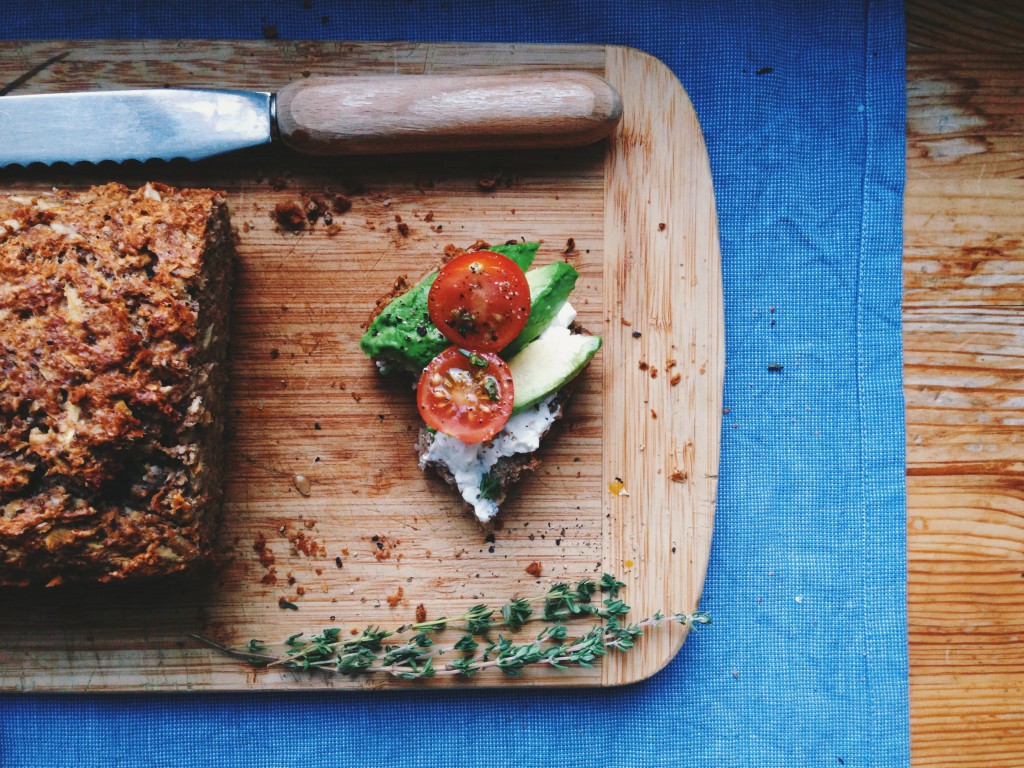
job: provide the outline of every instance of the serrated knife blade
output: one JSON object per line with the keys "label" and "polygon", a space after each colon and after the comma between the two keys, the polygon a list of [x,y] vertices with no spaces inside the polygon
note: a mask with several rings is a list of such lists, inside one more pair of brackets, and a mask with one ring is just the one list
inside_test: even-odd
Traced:
{"label": "serrated knife blade", "polygon": [[162,159],[198,160],[278,140],[306,154],[324,155],[578,146],[604,138],[615,126],[623,110],[618,94],[605,80],[589,73],[560,71],[504,75],[409,75],[308,78],[288,85],[278,93],[237,90],[170,88],[31,95],[0,96],[0,167],[15,165]]}
{"label": "serrated knife blade", "polygon": [[224,90],[152,89],[139,90],[12,96],[0,97],[0,165],[86,161],[91,162],[182,158],[196,160],[271,142],[271,115],[272,97],[270,93]]}

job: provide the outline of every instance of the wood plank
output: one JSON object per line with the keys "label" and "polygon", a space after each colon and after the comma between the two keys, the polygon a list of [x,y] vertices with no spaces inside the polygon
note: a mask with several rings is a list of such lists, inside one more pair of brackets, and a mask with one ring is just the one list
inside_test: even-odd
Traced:
{"label": "wood plank", "polygon": [[1019,86],[1024,68],[1024,50],[1013,53],[917,53],[908,58],[908,163],[907,167],[908,179],[935,179],[954,167],[954,174],[975,180],[992,177],[1021,178],[1024,174],[1024,159],[1019,151],[1019,119],[1024,110],[1024,90]]}
{"label": "wood plank", "polygon": [[[0,626],[0,687],[18,690],[203,690],[393,686],[397,681],[253,671],[185,640],[194,631],[234,644],[338,626],[345,630],[405,624],[422,604],[429,617],[457,614],[473,604],[544,592],[550,583],[618,570],[631,587],[626,596],[638,613],[696,608],[707,560],[716,486],[722,372],[720,275],[710,176],[696,118],[677,81],[637,51],[573,46],[123,41],[92,43],[0,43],[0,83],[65,49],[70,55],[26,85],[26,91],[177,85],[277,88],[308,75],[577,69],[610,76],[621,86],[629,116],[607,145],[562,151],[495,152],[445,156],[307,159],[279,150],[256,151],[199,165],[155,164],[0,174],[5,190],[38,190],[114,179],[137,185],[152,177],[176,185],[214,186],[227,190],[238,235],[240,260],[235,295],[228,455],[232,458],[219,570],[187,581],[100,590],[79,588],[4,593],[5,610],[25,619]],[[368,312],[401,272],[417,278],[434,264],[448,242],[465,246],[479,238],[541,240],[538,264],[566,258],[581,272],[573,300],[583,324],[609,341],[579,382],[569,410],[543,447],[541,470],[507,502],[494,529],[482,529],[443,483],[420,473],[412,447],[418,422],[408,382],[382,380],[356,347]],[[514,681],[486,674],[459,685],[608,685],[640,679],[665,665],[684,639],[680,628],[644,640],[629,664],[566,672],[539,668]],[[276,203],[335,193],[348,194],[354,203],[330,231],[321,224],[297,233],[280,231],[270,215]],[[635,297],[654,295],[676,282],[701,299],[638,305]],[[639,353],[662,367],[676,354],[677,387],[668,371],[657,382],[634,367]],[[644,434],[651,448],[616,457],[614,445],[625,428]],[[611,497],[612,467],[637,491],[633,497]],[[627,309],[646,338],[637,343],[621,321]],[[619,401],[618,394],[643,390],[646,403]],[[308,497],[294,486],[297,473],[310,479]],[[488,193],[477,182],[487,175],[500,182]],[[608,236],[619,229],[637,237],[627,243]],[[690,473],[683,484],[670,480],[676,467]],[[535,561],[544,569],[539,580],[525,571]],[[625,552],[639,542],[645,560]],[[295,611],[279,608],[280,597],[298,606]],[[631,268],[640,254],[647,269]],[[628,177],[649,167],[649,178]]]}
{"label": "wood plank", "polygon": [[[952,559],[973,562],[976,568],[985,568],[991,561],[1006,564],[1024,556],[1024,496],[1019,483],[1020,469],[1012,467],[997,475],[990,466],[969,462],[956,464],[940,459],[952,449],[938,448],[928,454],[935,459],[931,464],[922,458],[909,467],[908,490],[908,556],[914,566],[934,568],[938,580]],[[933,597],[922,582],[914,586],[929,594],[922,596],[922,603],[912,602],[911,609],[925,608],[919,617],[930,616],[937,622],[945,621],[946,613],[936,607],[928,597]],[[1018,571],[1024,571],[1024,567],[1018,559]],[[955,586],[941,579],[948,589]],[[962,593],[950,599],[964,597]],[[910,406],[908,413],[916,411]]]}
{"label": "wood plank", "polygon": [[913,766],[1020,766],[1024,748],[1024,555],[1024,447],[1019,435],[1024,406],[1024,355],[1021,208],[1024,197],[1024,15],[1018,5],[993,2],[959,3],[913,0],[906,5],[908,29],[908,85],[907,182],[904,227],[904,335],[908,492],[908,607]]}
{"label": "wood plank", "polygon": [[[716,215],[707,155],[694,109],[672,72],[662,62],[631,49],[609,48],[607,76],[626,97],[622,133],[609,152],[606,177],[605,260],[606,306],[616,309],[606,314],[606,359],[615,362],[605,367],[606,431],[604,477],[621,478],[629,495],[605,495],[604,509],[613,528],[605,538],[605,561],[624,576],[635,608],[646,616],[678,594],[691,611],[698,603],[708,561],[692,553],[709,551],[716,498],[724,368],[724,336],[713,329],[723,327],[722,291]],[[604,684],[618,684],[651,676],[676,654],[686,635],[681,626],[645,639],[657,652],[609,658],[603,665]],[[668,146],[658,140],[662,125],[675,125],[681,139]],[[651,272],[661,273],[658,281],[649,280]]]}
{"label": "wood plank", "polygon": [[[988,51],[999,53],[1024,50],[1024,9],[1019,4],[1002,0],[972,0],[968,2],[952,2],[948,0],[906,0],[905,5],[908,50],[914,59],[920,51],[940,50],[952,53]],[[955,60],[956,56],[950,56],[950,61]]]}

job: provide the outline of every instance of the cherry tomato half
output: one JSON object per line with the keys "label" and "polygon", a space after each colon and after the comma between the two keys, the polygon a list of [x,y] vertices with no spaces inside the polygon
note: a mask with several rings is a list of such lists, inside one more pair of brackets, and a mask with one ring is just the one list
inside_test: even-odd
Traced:
{"label": "cherry tomato half", "polygon": [[510,417],[514,401],[513,381],[508,366],[496,354],[485,352],[473,352],[451,346],[433,359],[423,371],[417,387],[417,403],[421,416],[428,425],[439,431],[468,443],[479,443],[493,438],[502,428]]}
{"label": "cherry tomato half", "polygon": [[442,267],[428,293],[428,310],[431,320],[444,336],[461,348],[497,352],[509,344],[522,330],[528,319],[530,311],[530,290],[524,272],[515,262],[500,254],[488,251],[472,251],[455,257]]}

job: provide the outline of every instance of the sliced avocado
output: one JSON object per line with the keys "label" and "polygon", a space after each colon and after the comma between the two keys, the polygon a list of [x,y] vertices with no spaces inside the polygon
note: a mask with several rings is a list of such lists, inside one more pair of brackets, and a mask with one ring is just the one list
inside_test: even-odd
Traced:
{"label": "sliced avocado", "polygon": [[540,244],[539,242],[525,242],[490,246],[488,250],[504,255],[516,263],[525,272],[529,269],[533,262]]}
{"label": "sliced avocado", "polygon": [[430,319],[427,307],[427,296],[431,285],[436,277],[436,272],[431,274],[405,293],[393,299],[372,322],[360,341],[360,347],[367,356],[384,361],[417,374],[438,354],[451,344],[438,330]]}
{"label": "sliced avocado", "polygon": [[[407,292],[392,300],[370,325],[360,341],[360,347],[367,356],[385,361],[397,367],[418,374],[435,356],[452,344],[437,329],[430,319],[427,304],[429,289],[438,274],[432,272]],[[509,257],[525,271],[532,264],[540,244],[535,242],[493,246],[489,249]]]}
{"label": "sliced avocado", "polygon": [[508,359],[514,356],[542,333],[548,326],[565,303],[574,287],[578,276],[577,269],[564,262],[555,262],[527,272],[526,276],[530,288],[531,306],[529,317],[526,325],[521,332],[501,353],[503,358]]}
{"label": "sliced avocado", "polygon": [[514,402],[513,413],[523,410],[560,389],[583,370],[603,343],[601,337],[581,334],[573,334],[566,328],[557,328],[527,345],[522,351],[508,361],[514,384]]}

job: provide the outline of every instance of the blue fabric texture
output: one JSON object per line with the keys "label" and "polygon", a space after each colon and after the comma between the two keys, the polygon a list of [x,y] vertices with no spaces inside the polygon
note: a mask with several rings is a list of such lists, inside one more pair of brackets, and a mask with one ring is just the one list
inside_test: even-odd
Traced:
{"label": "blue fabric texture", "polygon": [[14,767],[153,765],[194,766],[903,766],[909,763],[906,631],[904,443],[900,313],[905,90],[903,7],[895,0],[862,3],[814,0],[804,2],[607,0],[601,2],[429,0],[357,2],[158,2],[43,0],[30,4],[0,1],[0,36],[11,39],[115,37],[260,37],[272,25],[281,39],[444,40],[611,43],[636,46],[662,59],[676,72],[693,100],[706,134],[718,204],[724,274],[728,365],[716,531],[702,606],[713,615],[714,625],[692,636],[669,667],[649,681],[622,689],[571,691],[528,690],[367,693],[110,696],[6,695],[0,698],[0,765]]}

